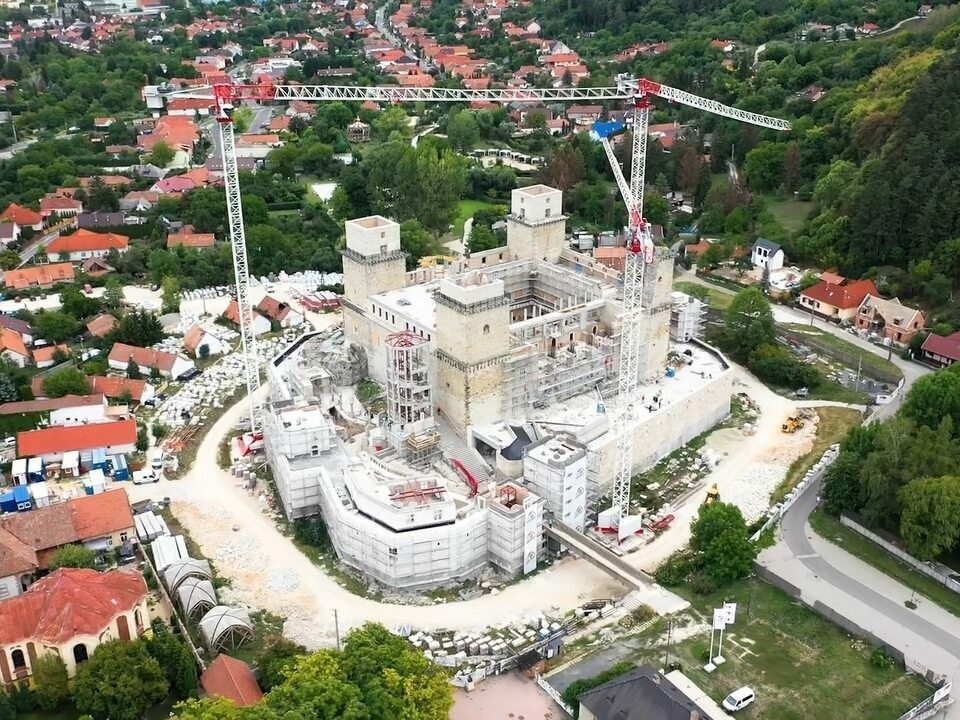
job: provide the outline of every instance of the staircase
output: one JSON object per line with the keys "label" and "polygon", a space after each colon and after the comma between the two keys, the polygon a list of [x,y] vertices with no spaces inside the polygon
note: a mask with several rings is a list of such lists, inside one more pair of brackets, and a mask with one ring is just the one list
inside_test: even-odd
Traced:
{"label": "staircase", "polygon": [[[493,471],[480,454],[474,448],[470,448],[465,442],[454,430],[445,419],[439,418],[436,428],[440,436],[440,445],[445,459],[453,458],[459,460],[473,476],[481,487],[486,482],[494,478]],[[455,471],[451,470],[466,487],[466,481]]]}
{"label": "staircase", "polygon": [[636,591],[632,591],[621,599],[620,605],[629,612],[632,612],[646,605],[641,594]]}

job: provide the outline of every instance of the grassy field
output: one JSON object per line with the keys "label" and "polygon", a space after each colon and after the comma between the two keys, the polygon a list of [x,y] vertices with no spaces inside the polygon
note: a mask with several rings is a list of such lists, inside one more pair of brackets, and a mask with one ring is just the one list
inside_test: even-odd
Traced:
{"label": "grassy field", "polygon": [[772,213],[783,228],[791,232],[795,232],[801,229],[815,204],[811,201],[801,201],[790,199],[780,199],[773,197],[767,197],[767,209]]}
{"label": "grassy field", "polygon": [[725,310],[731,305],[734,295],[719,289],[710,288],[696,283],[682,281],[674,282],[674,288],[679,291],[699,296],[702,292],[706,292],[708,299],[709,307],[719,310]]}
{"label": "grassy field", "polygon": [[866,393],[845,386],[838,382],[831,380],[826,377],[826,373],[823,373],[823,381],[815,388],[810,389],[809,394],[805,399],[812,400],[819,400],[841,402],[850,404],[863,405],[867,404],[869,399]]}
{"label": "grassy field", "polygon": [[[718,702],[734,689],[748,684],[757,693],[757,702],[737,715],[738,719],[791,720],[894,720],[932,692],[932,688],[915,675],[910,675],[898,668],[877,668],[869,660],[872,647],[852,637],[776,588],[756,579],[750,579],[709,597],[691,597],[692,610],[703,623],[710,610],[726,600],[738,602],[737,622],[724,633],[723,656],[727,661],[710,674],[702,670],[710,645],[709,629],[674,644],[670,650],[670,658],[679,660],[685,673]],[[662,666],[665,650],[662,645],[641,650],[629,660]]]}
{"label": "grassy field", "polygon": [[811,526],[821,537],[839,546],[930,600],[960,618],[960,596],[934,579],[916,571],[871,541],[841,524],[838,519],[822,511],[818,510],[810,516]]}
{"label": "grassy field", "polygon": [[840,441],[850,429],[861,422],[861,414],[855,410],[846,408],[822,407],[815,410],[820,417],[814,444],[810,452],[794,461],[791,465],[784,480],[776,487],[771,496],[771,503],[780,502],[785,494],[796,486],[806,473],[820,458],[829,446]]}
{"label": "grassy field", "polygon": [[487,209],[494,209],[496,206],[490,203],[476,200],[460,200],[457,204],[457,214],[454,220],[450,233],[457,238],[463,238],[463,228],[465,221],[473,216],[478,210]]}
{"label": "grassy field", "polygon": [[791,323],[784,325],[787,329],[810,336],[815,341],[829,348],[858,357],[862,357],[862,364],[865,370],[876,370],[902,379],[902,372],[895,364],[883,357],[834,335],[818,327],[801,324]]}

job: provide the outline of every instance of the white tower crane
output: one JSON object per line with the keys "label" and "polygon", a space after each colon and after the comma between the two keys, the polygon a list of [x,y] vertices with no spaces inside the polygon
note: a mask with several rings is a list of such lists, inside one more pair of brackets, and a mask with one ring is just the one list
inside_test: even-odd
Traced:
{"label": "white tower crane", "polygon": [[629,184],[624,177],[608,139],[622,124],[596,124],[593,134],[604,147],[628,211],[629,227],[623,285],[624,313],[618,394],[620,409],[613,428],[617,438],[616,473],[613,494],[613,510],[622,538],[629,527],[620,520],[628,517],[633,454],[631,431],[636,419],[636,390],[639,382],[642,335],[642,291],[644,266],[654,260],[653,241],[642,213],[646,146],[651,95],[734,119],[777,130],[790,130],[790,122],[733,108],[653,81],[621,75],[615,87],[588,88],[494,89],[418,88],[383,86],[217,85],[213,87],[214,112],[220,134],[228,217],[233,256],[242,348],[250,409],[251,432],[255,440],[260,438],[259,361],[253,324],[253,309],[249,296],[249,277],[232,116],[234,105],[246,101],[307,101],[442,102],[465,103],[483,101],[505,104],[515,102],[570,102],[617,100],[632,105],[633,131],[632,164]]}

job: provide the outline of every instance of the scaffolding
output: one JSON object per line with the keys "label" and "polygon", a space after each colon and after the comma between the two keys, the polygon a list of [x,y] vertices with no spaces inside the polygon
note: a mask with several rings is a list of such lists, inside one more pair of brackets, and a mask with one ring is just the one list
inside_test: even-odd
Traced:
{"label": "scaffolding", "polygon": [[688,342],[692,339],[702,337],[705,320],[706,306],[704,302],[693,296],[680,292],[672,292],[673,303],[671,312],[670,331],[671,339],[677,342]]}
{"label": "scaffolding", "polygon": [[428,340],[411,331],[401,331],[388,336],[385,341],[387,352],[386,392],[387,406],[387,426],[392,445],[413,467],[428,468],[440,453],[440,436],[434,429],[430,377],[430,345]]}

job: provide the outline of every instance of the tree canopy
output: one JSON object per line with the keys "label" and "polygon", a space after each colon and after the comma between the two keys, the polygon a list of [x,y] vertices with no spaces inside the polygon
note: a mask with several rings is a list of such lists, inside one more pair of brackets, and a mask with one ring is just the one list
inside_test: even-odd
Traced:
{"label": "tree canopy", "polygon": [[704,572],[711,577],[720,585],[745,577],[749,573],[758,551],[755,545],[750,542],[746,524],[739,508],[731,504],[719,502],[701,505],[696,519],[691,526],[691,537],[690,548],[702,556]]}
{"label": "tree canopy", "polygon": [[142,642],[115,640],[99,645],[87,661],[78,667],[74,683],[74,699],[78,710],[100,720],[108,717],[112,720],[140,720],[147,709],[165,697],[169,689],[169,684],[159,663],[150,655]]}
{"label": "tree canopy", "polygon": [[71,367],[58,370],[44,377],[42,384],[44,395],[51,398],[58,398],[68,395],[87,395],[90,391],[90,384],[85,374],[79,370]]}

